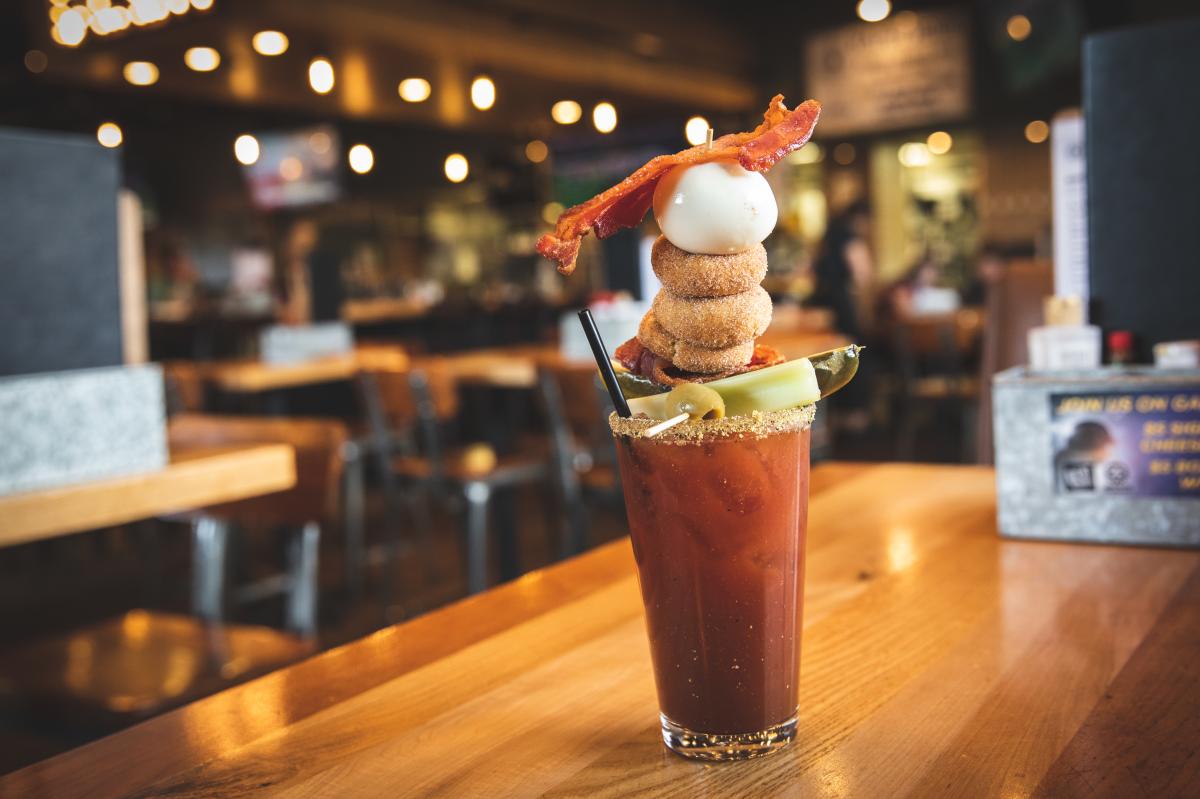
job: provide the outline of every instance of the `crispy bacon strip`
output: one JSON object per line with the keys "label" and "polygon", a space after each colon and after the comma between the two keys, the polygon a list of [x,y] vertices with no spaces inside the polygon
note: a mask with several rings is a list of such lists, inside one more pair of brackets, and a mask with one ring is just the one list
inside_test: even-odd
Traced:
{"label": "crispy bacon strip", "polygon": [[669,361],[658,356],[649,350],[635,337],[626,341],[614,351],[613,357],[629,371],[647,378],[663,386],[672,386],[687,382],[703,383],[785,362],[785,357],[774,348],[763,344],[756,344],[751,361],[744,366],[713,374],[697,374],[680,370]]}
{"label": "crispy bacon strip", "polygon": [[728,134],[713,141],[711,149],[701,144],[674,154],[655,157],[624,180],[588,201],[569,209],[560,216],[553,233],[542,235],[536,249],[544,256],[559,263],[559,271],[564,274],[573,273],[582,238],[591,230],[600,238],[606,238],[621,229],[638,225],[652,203],[654,189],[662,175],[675,166],[697,164],[719,160],[735,159],[747,170],[763,172],[808,141],[817,122],[821,107],[817,101],[809,99],[790,112],[784,104],[782,95],[775,95],[764,115],[763,121],[754,131]]}

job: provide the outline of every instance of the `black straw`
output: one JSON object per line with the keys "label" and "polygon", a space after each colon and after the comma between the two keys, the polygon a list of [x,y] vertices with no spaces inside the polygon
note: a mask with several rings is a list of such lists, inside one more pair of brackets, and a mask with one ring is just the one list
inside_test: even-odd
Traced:
{"label": "black straw", "polygon": [[603,380],[613,402],[616,411],[619,416],[627,418],[632,415],[626,399],[619,385],[608,354],[589,309],[578,311],[578,315],[598,366]]}

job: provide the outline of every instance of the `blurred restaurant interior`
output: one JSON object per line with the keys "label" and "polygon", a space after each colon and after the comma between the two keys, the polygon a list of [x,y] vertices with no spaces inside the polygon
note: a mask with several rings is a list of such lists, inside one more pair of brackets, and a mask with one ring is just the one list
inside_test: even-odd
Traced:
{"label": "blurred restaurant interior", "polygon": [[[565,278],[534,247],[561,213],[623,178],[650,158],[753,126],[774,93],[791,105],[813,96],[825,105],[814,138],[767,175],[779,205],[779,226],[766,242],[774,317],[763,339],[791,359],[856,342],[868,347],[859,378],[817,411],[812,460],[991,464],[995,454],[991,375],[1030,360],[1026,336],[1055,313],[1042,299],[1062,291],[1068,247],[1055,159],[1083,159],[1077,134],[1089,90],[1084,40],[1118,31],[1195,26],[1196,4],[1182,0],[848,0],[757,4],[556,0],[189,0],[12,0],[0,32],[0,418],[0,704],[0,774],[14,770],[628,534],[606,403],[576,312],[588,306],[611,348],[631,336],[659,285],[648,262],[656,221],[584,242],[577,273]],[[1153,313],[1102,320],[1104,363],[1153,363]],[[78,482],[44,519],[33,506],[35,489],[57,488],[21,467],[40,457]],[[88,483],[159,466],[164,482],[105,491]],[[124,365],[125,380],[96,370],[93,383],[44,382],[60,372]],[[56,424],[85,465],[53,456]]]}

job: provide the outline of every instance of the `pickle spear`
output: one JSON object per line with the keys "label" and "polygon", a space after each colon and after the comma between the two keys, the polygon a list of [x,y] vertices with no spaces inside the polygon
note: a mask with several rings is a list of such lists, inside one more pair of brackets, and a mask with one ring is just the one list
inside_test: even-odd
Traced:
{"label": "pickle spear", "polygon": [[855,344],[808,356],[808,360],[813,364],[822,400],[847,385],[857,372],[860,362],[859,353],[865,348]]}
{"label": "pickle spear", "polygon": [[[795,408],[810,404],[830,395],[845,386],[857,372],[861,347],[856,344],[811,356],[709,382],[704,386],[717,392],[725,403],[725,415],[734,416]],[[627,395],[633,414],[643,413],[654,419],[665,419],[671,416],[665,387],[658,387],[660,393],[634,396]],[[635,378],[640,389],[658,384],[624,371],[618,375],[623,391],[626,387],[625,378]]]}

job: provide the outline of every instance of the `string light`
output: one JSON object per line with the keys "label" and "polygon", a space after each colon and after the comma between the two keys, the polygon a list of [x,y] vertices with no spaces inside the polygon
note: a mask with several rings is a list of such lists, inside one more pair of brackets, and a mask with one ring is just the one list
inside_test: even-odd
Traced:
{"label": "string light", "polygon": [[374,157],[372,149],[367,144],[356,144],[349,149],[348,156],[348,161],[351,169],[358,174],[365,174],[371,171],[374,165]]}
{"label": "string light", "polygon": [[616,128],[618,119],[615,107],[609,102],[601,102],[594,107],[592,116],[595,129],[600,132],[606,134],[611,132]]}
{"label": "string light", "polygon": [[187,66],[194,71],[201,72],[211,72],[219,66],[221,59],[219,53],[211,47],[193,47],[184,52],[184,61]]}
{"label": "string light", "polygon": [[470,89],[471,101],[475,108],[482,111],[492,108],[496,99],[496,90],[494,82],[488,77],[482,75],[475,78],[472,83]]}
{"label": "string light", "polygon": [[694,116],[685,123],[685,139],[692,145],[699,145],[705,143],[707,139],[707,132],[711,126],[705,118],[701,116]]}
{"label": "string light", "polygon": [[323,57],[319,57],[312,60],[309,66],[308,73],[310,86],[314,92],[323,95],[331,92],[335,84],[335,75],[333,66],[329,60]]}
{"label": "string light", "polygon": [[563,125],[569,125],[574,124],[580,120],[582,116],[582,109],[579,103],[573,100],[562,100],[555,103],[551,110],[551,115],[554,121]]}
{"label": "string light", "polygon": [[242,134],[235,139],[234,146],[234,151],[236,160],[243,165],[248,166],[255,164],[258,160],[260,155],[260,146],[258,141],[253,135],[247,134]]}
{"label": "string light", "polygon": [[139,86],[148,86],[156,83],[159,77],[159,70],[154,63],[146,61],[131,61],[124,66],[123,73],[125,80],[131,84]]}
{"label": "string light", "polygon": [[469,164],[467,158],[463,155],[458,153],[454,153],[447,156],[444,163],[444,172],[447,179],[454,183],[461,183],[468,177],[469,171]]}
{"label": "string light", "polygon": [[398,93],[402,100],[412,103],[419,103],[428,99],[431,94],[431,87],[429,81],[423,78],[415,77],[410,77],[401,81],[398,86]]}
{"label": "string light", "polygon": [[191,0],[192,7],[200,11],[208,10],[213,4],[213,0]]}
{"label": "string light", "polygon": [[252,47],[259,54],[265,56],[276,56],[281,55],[287,51],[289,44],[287,36],[282,32],[274,30],[264,30],[256,33],[252,39]]}
{"label": "string light", "polygon": [[114,122],[104,122],[98,126],[96,137],[99,143],[106,148],[115,148],[121,145],[123,141],[123,133],[120,127]]}

